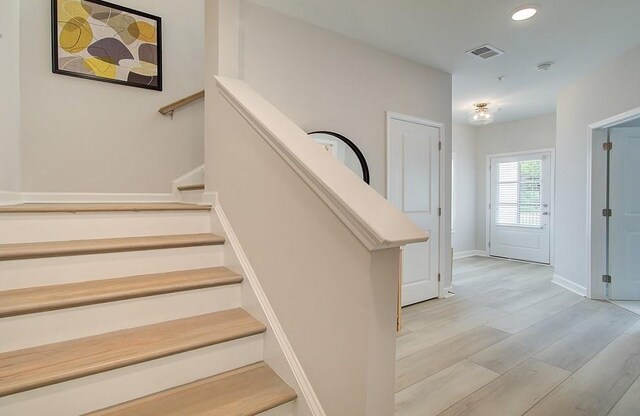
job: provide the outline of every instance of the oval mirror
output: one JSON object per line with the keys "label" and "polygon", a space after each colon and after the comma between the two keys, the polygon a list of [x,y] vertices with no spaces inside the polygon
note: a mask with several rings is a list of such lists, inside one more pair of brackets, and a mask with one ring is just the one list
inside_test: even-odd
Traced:
{"label": "oval mirror", "polygon": [[351,170],[368,184],[370,184],[370,179],[368,166],[363,154],[353,142],[344,136],[334,132],[326,131],[315,131],[308,134],[315,142],[319,144],[327,151]]}

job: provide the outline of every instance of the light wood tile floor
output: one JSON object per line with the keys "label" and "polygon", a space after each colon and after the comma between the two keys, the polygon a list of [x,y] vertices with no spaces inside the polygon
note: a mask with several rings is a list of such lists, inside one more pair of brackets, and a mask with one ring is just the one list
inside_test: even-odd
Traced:
{"label": "light wood tile floor", "polygon": [[403,328],[397,337],[396,416],[464,415],[509,416],[640,416],[640,316],[609,303],[587,300],[550,282],[554,269],[545,266],[481,257],[473,257],[454,261],[454,296],[414,305],[403,309]]}

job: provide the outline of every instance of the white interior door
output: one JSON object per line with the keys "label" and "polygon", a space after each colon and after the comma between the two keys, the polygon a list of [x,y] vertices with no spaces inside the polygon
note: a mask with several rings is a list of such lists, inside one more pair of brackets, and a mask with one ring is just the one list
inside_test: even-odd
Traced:
{"label": "white interior door", "polygon": [[430,235],[429,241],[405,246],[403,250],[402,279],[402,307],[411,304],[438,297],[439,293],[438,271],[439,267],[439,155],[440,128],[391,117],[389,121],[388,154],[388,199]]}
{"label": "white interior door", "polygon": [[616,300],[640,300],[640,147],[640,128],[612,128],[610,138],[613,147],[610,152],[609,167],[609,208],[613,211],[609,221],[609,273],[612,277],[610,288],[610,298]]}
{"label": "white interior door", "polygon": [[541,152],[511,156],[490,158],[490,224],[489,251],[491,256],[501,257],[548,264],[550,259],[551,172],[551,152]]}

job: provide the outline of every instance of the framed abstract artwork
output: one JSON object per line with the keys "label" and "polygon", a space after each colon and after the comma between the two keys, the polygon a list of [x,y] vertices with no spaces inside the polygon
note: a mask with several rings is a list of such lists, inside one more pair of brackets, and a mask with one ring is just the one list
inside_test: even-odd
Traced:
{"label": "framed abstract artwork", "polygon": [[52,34],[53,68],[54,73],[161,91],[162,87],[162,51],[161,18],[142,12],[99,0],[52,0]]}

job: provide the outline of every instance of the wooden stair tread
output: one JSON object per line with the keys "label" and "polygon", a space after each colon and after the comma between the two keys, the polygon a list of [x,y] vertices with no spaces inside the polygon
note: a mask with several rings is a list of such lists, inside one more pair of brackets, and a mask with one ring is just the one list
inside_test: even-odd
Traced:
{"label": "wooden stair tread", "polygon": [[0,244],[0,260],[12,260],[36,258],[80,255],[106,253],[174,248],[223,244],[225,238],[210,233],[190,234],[116,238],[64,241],[9,244]]}
{"label": "wooden stair tread", "polygon": [[66,213],[89,212],[122,212],[126,211],[137,212],[170,211],[210,211],[212,206],[204,205],[181,203],[53,203],[47,204],[31,203],[29,204],[23,204],[7,206],[0,206],[0,213]]}
{"label": "wooden stair tread", "polygon": [[203,184],[189,184],[191,185],[186,185],[178,186],[177,190],[178,189],[180,191],[188,191],[199,190],[203,190],[205,189],[205,185]]}
{"label": "wooden stair tread", "polygon": [[240,283],[243,280],[241,276],[224,267],[209,268],[162,273],[126,277],[38,287],[9,290],[0,292],[0,318],[81,306],[169,293]]}
{"label": "wooden stair tread", "polygon": [[264,362],[261,362],[244,367],[191,383],[98,411],[89,414],[93,416],[177,416],[188,415],[192,416],[217,415],[250,416],[266,411],[291,401],[297,398],[296,392],[290,387]]}
{"label": "wooden stair tread", "polygon": [[265,326],[242,309],[238,308],[213,313],[124,330],[83,338],[9,352],[0,354],[0,397],[86,376],[208,346],[261,333],[266,330]]}

